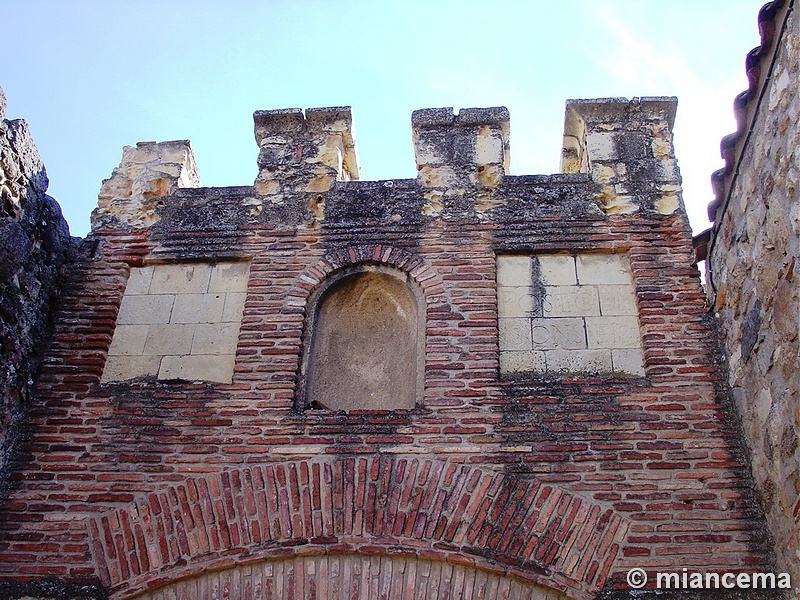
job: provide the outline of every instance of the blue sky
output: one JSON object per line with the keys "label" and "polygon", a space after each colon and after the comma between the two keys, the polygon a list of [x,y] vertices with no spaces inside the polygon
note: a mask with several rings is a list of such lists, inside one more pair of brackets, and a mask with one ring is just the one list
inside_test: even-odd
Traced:
{"label": "blue sky", "polygon": [[574,0],[462,1],[410,0],[404,2],[296,0],[277,1],[139,0],[0,0],[0,81],[8,100],[7,118],[27,119],[51,180],[49,193],[61,203],[74,235],[85,236],[101,183],[119,162],[123,146],[149,140],[191,139],[204,186],[251,185],[257,173],[252,113],[260,109],[352,105],[363,180],[415,177],[410,121],[413,109],[431,107],[507,106],[511,113],[511,174],[550,173],[558,171],[565,101],[569,98],[663,95],[679,96],[675,133],[677,154],[684,179],[684,196],[695,231],[706,228],[705,207],[711,199],[710,173],[721,166],[719,139],[734,130],[733,97],[745,88],[745,53],[758,44],[757,15],[763,0]]}

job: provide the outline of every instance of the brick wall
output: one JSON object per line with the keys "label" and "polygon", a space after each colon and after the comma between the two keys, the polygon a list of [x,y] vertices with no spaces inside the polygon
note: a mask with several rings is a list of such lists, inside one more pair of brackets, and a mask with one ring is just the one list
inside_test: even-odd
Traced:
{"label": "brick wall", "polygon": [[[590,139],[601,112],[609,131],[640,141],[631,152],[622,142],[603,147],[604,169],[592,168],[592,145],[581,149],[585,173],[511,177],[501,171],[507,146],[507,114],[501,110],[422,113],[413,119],[427,148],[421,179],[378,182],[347,181],[355,170],[320,172],[318,145],[304,158],[310,139],[301,121],[291,121],[304,137],[295,144],[282,120],[280,133],[260,131],[264,167],[260,187],[170,189],[153,207],[146,226],[127,210],[126,197],[111,200],[115,213],[99,211],[65,291],[52,344],[41,375],[35,409],[24,427],[30,442],[15,464],[10,496],[0,510],[0,579],[18,586],[48,578],[103,588],[115,599],[228,583],[293,564],[294,584],[309,578],[297,571],[333,562],[391,571],[454,569],[450,591],[470,576],[504,590],[546,588],[553,597],[591,598],[603,591],[627,591],[627,569],[768,569],[770,556],[750,474],[726,402],[686,218],[671,183],[644,177],[670,154],[672,99],[615,100],[582,104],[584,135]],[[554,255],[625,254],[635,295],[645,374],[617,375],[587,370],[500,374],[497,275],[498,256]],[[419,286],[426,310],[422,399],[411,409],[331,411],[298,398],[308,301],[328,278],[351,267],[391,269]],[[249,278],[231,383],[149,377],[103,382],[102,378],[131,269],[173,262],[201,264],[249,259]],[[333,144],[341,144],[342,110],[335,110]],[[625,211],[611,198],[624,195]],[[257,112],[257,124],[271,121]]]}
{"label": "brick wall", "polygon": [[774,540],[779,565],[800,582],[800,416],[797,409],[800,398],[800,377],[797,370],[800,288],[795,272],[800,251],[800,164],[798,160],[800,100],[798,77],[800,70],[800,23],[792,0],[767,4],[759,16],[762,44],[747,57],[751,88],[737,98],[737,114],[742,129],[722,142],[728,166],[716,174],[717,200],[708,210],[715,222],[708,260],[712,297],[722,327],[730,367],[729,378],[752,458],[753,471]]}

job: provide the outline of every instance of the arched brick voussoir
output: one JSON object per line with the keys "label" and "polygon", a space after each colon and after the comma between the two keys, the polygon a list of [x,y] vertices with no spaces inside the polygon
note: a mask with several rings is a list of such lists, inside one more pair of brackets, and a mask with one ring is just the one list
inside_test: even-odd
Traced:
{"label": "arched brick voussoir", "polygon": [[627,523],[609,509],[549,484],[477,467],[429,459],[371,456],[256,465],[193,479],[139,497],[132,503],[105,513],[90,521],[91,547],[102,582],[121,598],[208,570],[288,554],[340,551],[380,554],[408,554],[466,564],[493,571],[500,571],[565,592],[575,598],[591,598],[603,585],[627,530]]}
{"label": "arched brick voussoir", "polygon": [[443,286],[441,278],[431,266],[421,257],[399,248],[385,244],[359,244],[328,252],[322,259],[308,267],[301,273],[295,286],[289,293],[289,305],[306,306],[309,296],[319,285],[333,273],[355,265],[366,264],[378,264],[395,268],[408,274],[420,287],[427,296],[432,291]]}

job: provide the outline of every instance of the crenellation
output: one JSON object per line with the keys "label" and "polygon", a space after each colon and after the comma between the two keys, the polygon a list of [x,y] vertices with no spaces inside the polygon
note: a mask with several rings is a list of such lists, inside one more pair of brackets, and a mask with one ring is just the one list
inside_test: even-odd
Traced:
{"label": "crenellation", "polygon": [[678,99],[671,97],[642,97],[631,100],[616,98],[592,100],[571,100],[567,102],[561,168],[564,173],[588,172],[601,187],[597,197],[607,214],[633,214],[641,210],[650,211],[666,215],[675,213],[680,206],[680,178],[672,144],[672,131]]}
{"label": "crenellation", "polygon": [[140,142],[135,146],[125,146],[119,166],[114,169],[111,177],[103,182],[98,199],[98,207],[92,214],[92,226],[94,230],[122,223],[133,228],[148,228],[158,221],[157,208],[163,204],[164,198],[171,195],[179,188],[200,187],[200,181],[190,141],[186,140],[159,142]]}
{"label": "crenellation", "polygon": [[261,110],[254,113],[255,140],[259,147],[258,166],[260,170],[255,182],[256,194],[263,196],[273,196],[272,201],[281,201],[283,193],[300,192],[327,192],[335,181],[359,180],[360,176],[356,152],[354,129],[350,107],[308,108],[305,113],[300,109]]}
{"label": "crenellation", "polygon": [[509,129],[510,116],[506,107],[461,109],[455,116],[452,108],[428,109],[417,110],[412,113],[412,134],[419,181],[426,188],[437,188],[445,195],[452,195],[465,187],[490,190],[496,188],[508,172],[510,160]]}

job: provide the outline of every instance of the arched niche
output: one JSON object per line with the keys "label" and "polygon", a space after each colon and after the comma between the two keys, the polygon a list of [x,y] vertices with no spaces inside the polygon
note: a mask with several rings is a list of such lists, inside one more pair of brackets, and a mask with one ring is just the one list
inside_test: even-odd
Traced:
{"label": "arched niche", "polygon": [[310,299],[304,338],[304,355],[299,386],[301,406],[318,406],[333,410],[384,410],[411,409],[421,400],[424,368],[424,299],[421,291],[405,272],[388,267],[373,265],[359,265],[335,274],[325,281]]}

